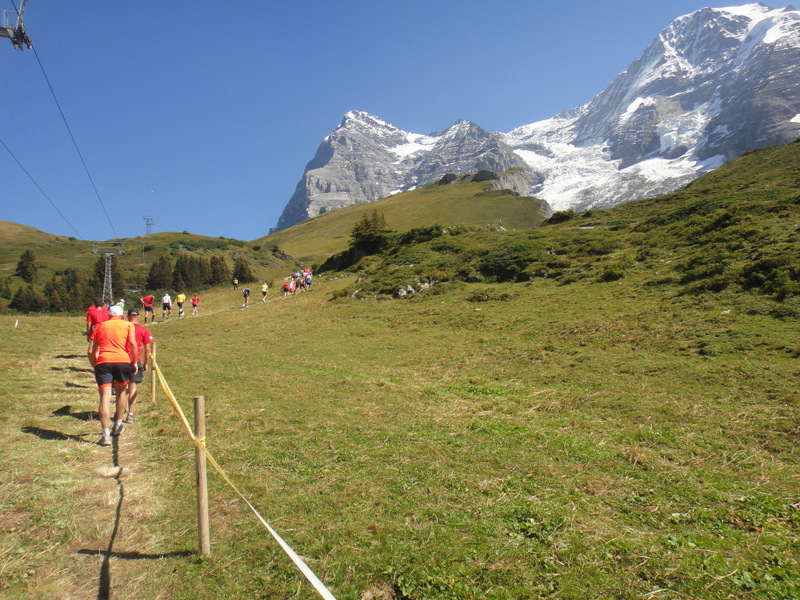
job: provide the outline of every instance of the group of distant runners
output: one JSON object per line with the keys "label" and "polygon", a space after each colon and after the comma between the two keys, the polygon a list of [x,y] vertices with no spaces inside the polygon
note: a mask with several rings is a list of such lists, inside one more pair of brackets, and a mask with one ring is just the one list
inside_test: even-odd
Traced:
{"label": "group of distant runners", "polygon": [[[154,305],[155,297],[151,294],[140,299],[144,307],[145,313],[144,323],[147,324],[147,315],[150,314],[151,318],[151,322],[155,322]],[[162,320],[169,319],[173,305],[172,299],[169,293],[165,293],[161,300],[162,312]],[[179,311],[178,318],[184,318],[184,305],[186,298],[185,294],[181,292],[176,295],[175,302]],[[198,311],[199,307],[199,297],[196,293],[190,300],[192,307],[191,316],[195,317],[199,315]]]}
{"label": "group of distant runners", "polygon": [[[245,287],[243,290],[243,303],[242,308],[247,308],[249,305],[249,299],[251,291],[249,287]],[[262,303],[265,303],[267,298],[268,292],[268,285],[266,282],[262,282],[261,286],[262,294]],[[235,291],[238,287],[238,279],[234,278],[233,281]]]}
{"label": "group of distant runners", "polygon": [[[293,296],[298,293],[310,290],[312,285],[312,273],[310,269],[306,268],[301,271],[292,273],[284,279],[283,290],[284,297]],[[248,308],[251,289],[245,286],[242,290],[243,301],[242,308]],[[262,299],[262,303],[266,302],[268,294],[268,284],[262,281],[261,285]],[[237,278],[232,279],[234,290],[238,290],[239,282]]]}
{"label": "group of distant runners", "polygon": [[301,271],[292,273],[289,277],[285,278],[283,289],[284,297],[293,296],[298,293],[310,290],[312,285],[312,274],[310,270],[306,268]]}

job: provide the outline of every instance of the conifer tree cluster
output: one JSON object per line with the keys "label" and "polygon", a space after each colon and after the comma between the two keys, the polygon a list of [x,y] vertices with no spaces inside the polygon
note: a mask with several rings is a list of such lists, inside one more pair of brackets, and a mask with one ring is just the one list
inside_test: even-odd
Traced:
{"label": "conifer tree cluster", "polygon": [[231,279],[231,274],[228,266],[224,258],[219,256],[212,256],[210,260],[184,252],[174,261],[168,256],[161,256],[151,266],[146,282],[147,290],[174,289],[179,290],[194,289],[216,285],[227,284]]}
{"label": "conifer tree cluster", "polygon": [[[84,270],[70,268],[53,276],[44,286],[42,291],[38,290],[31,284],[20,287],[12,297],[9,308],[25,312],[82,312],[91,303],[97,294],[98,284],[97,279],[89,278]],[[99,284],[102,289],[102,279]]]}

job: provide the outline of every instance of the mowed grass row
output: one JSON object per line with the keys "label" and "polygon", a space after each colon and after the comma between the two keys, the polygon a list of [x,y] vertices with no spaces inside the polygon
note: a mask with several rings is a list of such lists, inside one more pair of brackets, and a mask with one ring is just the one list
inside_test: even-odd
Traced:
{"label": "mowed grass row", "polygon": [[[188,413],[192,395],[206,396],[209,449],[267,519],[340,598],[495,598],[562,597],[783,598],[797,596],[800,571],[798,449],[800,371],[797,323],[757,314],[749,297],[735,296],[674,297],[626,283],[555,285],[548,282],[507,286],[489,302],[469,302],[477,286],[466,285],[436,296],[405,301],[327,301],[327,292],[350,281],[319,282],[312,293],[285,300],[276,296],[242,311],[240,294],[225,289],[207,297],[203,317],[155,325],[160,366]],[[317,597],[264,529],[218,477],[210,474],[213,554],[205,561],[185,554],[195,549],[193,451],[161,394],[155,409],[145,404],[135,428],[136,448],[152,486],[155,513],[134,524],[147,530],[146,549],[124,548],[156,555],[136,577],[140,597],[187,598]],[[1,542],[0,551],[14,555],[15,577],[3,579],[12,591],[42,589],[48,579],[41,560],[53,570],[61,559],[54,550],[21,564],[11,543]],[[17,417],[2,420],[8,452],[32,456],[74,440],[45,440],[19,431],[24,409],[7,407]],[[17,404],[37,396],[42,415],[63,405],[16,369]],[[31,358],[50,353],[55,319],[43,318],[30,327],[45,333],[21,337]],[[18,513],[21,528],[36,518],[36,502],[24,504],[5,475],[2,502]],[[22,461],[14,468],[35,490],[47,485],[32,476],[33,467]],[[68,548],[71,533],[55,528]],[[65,483],[65,510],[74,506]],[[26,585],[25,567],[39,586]],[[93,389],[85,409],[95,409]],[[128,581],[115,588],[124,598]],[[5,319],[1,342],[9,342]]]}

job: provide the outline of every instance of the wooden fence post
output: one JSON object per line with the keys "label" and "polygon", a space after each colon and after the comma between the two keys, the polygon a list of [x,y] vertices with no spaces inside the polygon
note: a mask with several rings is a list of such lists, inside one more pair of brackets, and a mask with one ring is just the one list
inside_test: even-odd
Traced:
{"label": "wooden fence post", "polygon": [[[209,511],[206,466],[206,456],[202,449],[198,447],[195,451],[196,457],[198,528],[199,550],[201,555],[210,555]],[[195,434],[198,441],[205,444],[205,409],[203,396],[195,396],[194,401]]]}
{"label": "wooden fence post", "polygon": [[156,343],[153,342],[150,344],[151,348],[150,373],[150,383],[151,401],[151,405],[155,404],[156,398],[156,381],[157,377],[154,366],[155,350]]}

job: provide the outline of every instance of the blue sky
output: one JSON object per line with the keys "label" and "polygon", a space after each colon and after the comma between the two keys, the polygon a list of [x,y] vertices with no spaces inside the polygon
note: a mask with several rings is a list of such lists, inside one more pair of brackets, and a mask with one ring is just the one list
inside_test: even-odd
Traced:
{"label": "blue sky", "polygon": [[[32,50],[15,51],[8,40],[0,38],[0,138],[48,197],[48,201],[5,148],[0,145],[0,218],[57,234],[99,241],[145,234],[144,216],[154,217],[153,231],[180,231],[250,240],[266,235],[274,225],[320,143],[352,108],[366,111],[410,132],[427,133],[443,130],[459,119],[471,120],[489,131],[507,131],[587,103],[629,65],[673,19],[707,6],[722,7],[738,4],[680,0],[579,0],[575,1],[485,0],[363,0],[277,2],[273,0],[100,2],[29,0],[24,20],[47,78]],[[49,79],[87,168],[88,176],[48,87]],[[12,9],[20,0],[0,0],[0,8]]]}

